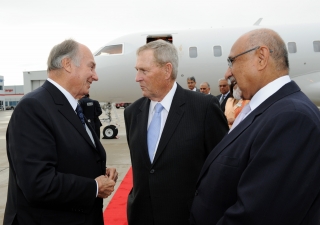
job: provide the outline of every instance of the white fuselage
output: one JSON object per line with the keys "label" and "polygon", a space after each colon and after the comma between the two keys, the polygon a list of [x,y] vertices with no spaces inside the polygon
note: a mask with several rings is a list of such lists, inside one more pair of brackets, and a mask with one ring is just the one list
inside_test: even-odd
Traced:
{"label": "white fuselage", "polygon": [[[251,30],[261,28],[261,26],[253,26],[244,28],[230,28],[186,30],[163,32],[136,33],[121,37],[108,43],[106,46],[110,46],[122,44],[122,53],[118,54],[101,54],[95,57],[97,65],[98,82],[94,82],[90,90],[90,95],[101,102],[133,102],[143,96],[139,84],[135,82],[135,76],[136,50],[147,42],[147,37],[172,36],[172,43],[176,46],[179,56],[179,65],[177,81],[182,87],[187,88],[187,77],[194,76],[196,79],[198,89],[202,82],[208,82],[211,87],[211,92],[214,96],[219,94],[218,83],[218,79],[223,78],[227,68],[227,58],[231,48],[235,41],[243,34]],[[302,90],[316,105],[320,106],[320,52],[314,49],[314,42],[320,42],[320,24],[307,24],[305,25],[286,25],[274,27],[268,27],[278,32],[286,43],[295,43],[296,47],[296,53],[289,53],[290,75],[291,79],[297,82]],[[197,57],[190,58],[189,51],[190,47],[196,47],[197,51]],[[214,55],[214,46],[220,46],[221,50],[221,55]]]}

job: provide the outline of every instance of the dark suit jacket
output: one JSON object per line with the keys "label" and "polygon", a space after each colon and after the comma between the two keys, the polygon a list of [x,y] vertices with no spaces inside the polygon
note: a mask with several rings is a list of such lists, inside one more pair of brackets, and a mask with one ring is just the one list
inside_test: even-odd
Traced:
{"label": "dark suit jacket", "polygon": [[[230,91],[226,97],[225,97],[223,101],[220,105],[222,111],[224,112],[225,110],[225,106],[228,99],[228,98],[232,97],[230,95]],[[221,95],[216,96],[218,100],[219,102],[222,94],[219,94]]]}
{"label": "dark suit jacket", "polygon": [[87,97],[84,97],[79,100],[79,103],[83,111],[83,113],[90,123],[90,124],[94,129],[95,127],[94,119],[95,117],[95,106],[93,100]]}
{"label": "dark suit jacket", "polygon": [[102,217],[102,198],[96,198],[97,187],[94,178],[105,174],[105,167],[106,155],[103,147],[91,129],[97,148],[95,147],[70,104],[63,94],[52,84],[46,80],[43,86],[24,96],[15,109],[9,122],[6,136],[9,165],[9,176],[8,195],[4,218],[4,224],[25,224],[29,225],[38,224],[103,224]]}
{"label": "dark suit jacket", "polygon": [[102,113],[102,110],[100,105],[98,101],[94,100],[93,101],[95,110],[94,119],[95,128],[94,128],[96,133],[99,138],[100,138],[100,128],[102,125],[101,121],[100,121],[99,117]]}
{"label": "dark suit jacket", "polygon": [[183,89],[178,84],[165,125],[153,163],[152,165],[148,155],[147,142],[147,126],[150,100],[144,97],[138,100],[125,109],[124,113],[128,143],[130,150],[133,172],[133,188],[130,193],[128,199],[128,220],[130,225],[180,225],[189,224],[190,207],[194,196],[196,181],[206,157],[216,144],[221,140],[228,130],[227,123],[216,99],[212,96]]}
{"label": "dark suit jacket", "polygon": [[233,225],[237,224],[254,225],[311,225],[320,224],[320,139],[320,115],[319,110],[300,90],[294,81],[285,85],[248,115],[245,119],[220,142],[208,157],[202,169],[197,185],[196,196],[193,203],[191,218],[192,224],[203,225],[223,224]]}

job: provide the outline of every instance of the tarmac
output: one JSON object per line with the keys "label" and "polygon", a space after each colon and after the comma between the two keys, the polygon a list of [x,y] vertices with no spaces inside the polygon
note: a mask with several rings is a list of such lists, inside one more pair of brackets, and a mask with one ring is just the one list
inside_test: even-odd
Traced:
{"label": "tarmac", "polygon": [[[115,187],[115,190],[112,195],[105,199],[104,200],[104,210],[112,198],[131,165],[130,156],[126,138],[125,126],[124,121],[123,114],[124,108],[116,109],[114,110],[118,116],[118,120],[116,124],[111,123],[118,126],[118,139],[101,139],[101,142],[105,149],[107,154],[107,167],[115,167],[119,174],[117,183]],[[5,111],[0,111],[0,224],[3,224],[3,220],[7,197],[8,180],[9,172],[9,165],[7,157],[6,148],[6,132],[7,126],[12,114],[13,110],[7,110]],[[101,128],[101,137],[103,137],[102,132],[103,128],[108,125],[106,122],[101,122],[104,124]],[[99,118],[103,120],[107,116],[103,113]],[[115,122],[116,118],[116,115],[112,113],[112,118]]]}

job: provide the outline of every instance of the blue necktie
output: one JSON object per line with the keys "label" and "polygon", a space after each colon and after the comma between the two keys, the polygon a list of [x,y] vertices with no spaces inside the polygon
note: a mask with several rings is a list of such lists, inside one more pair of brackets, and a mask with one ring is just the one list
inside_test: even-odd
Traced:
{"label": "blue necktie", "polygon": [[85,123],[84,116],[81,106],[78,104],[77,103],[76,112],[81,122],[85,129]]}
{"label": "blue necktie", "polygon": [[156,149],[156,145],[159,138],[161,123],[161,112],[163,108],[163,106],[159,103],[157,103],[155,107],[155,112],[154,114],[151,122],[148,129],[147,140],[149,157],[151,162],[153,162],[154,154]]}

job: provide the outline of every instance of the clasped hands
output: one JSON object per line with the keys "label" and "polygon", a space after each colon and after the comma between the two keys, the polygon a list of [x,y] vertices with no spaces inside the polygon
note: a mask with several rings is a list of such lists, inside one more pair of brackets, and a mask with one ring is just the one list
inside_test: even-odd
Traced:
{"label": "clasped hands", "polygon": [[116,182],[118,178],[118,173],[115,168],[107,168],[106,171],[105,175],[102,175],[96,178],[95,180],[97,181],[98,185],[98,196],[96,197],[105,198],[106,198],[111,195],[111,194],[114,190],[114,187]]}

